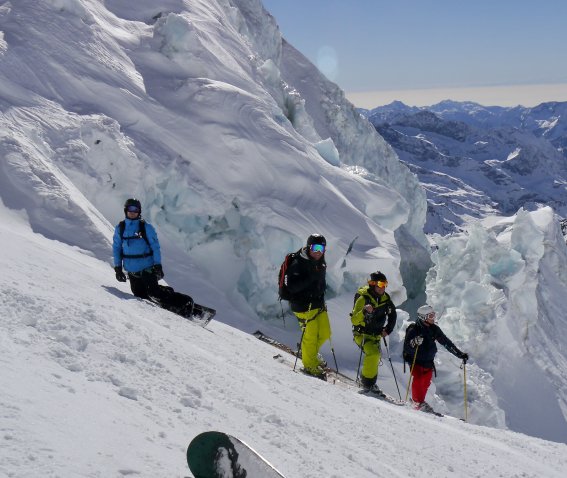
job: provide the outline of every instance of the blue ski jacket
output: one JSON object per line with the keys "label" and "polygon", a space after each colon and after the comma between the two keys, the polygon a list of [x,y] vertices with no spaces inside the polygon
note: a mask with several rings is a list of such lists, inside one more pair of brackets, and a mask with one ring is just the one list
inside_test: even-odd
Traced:
{"label": "blue ski jacket", "polygon": [[140,219],[138,218],[133,220],[126,218],[123,237],[120,236],[120,224],[115,227],[113,242],[114,266],[123,266],[126,271],[133,273],[139,272],[156,264],[161,264],[161,256],[160,247],[156,231],[151,224],[145,222],[146,235],[148,242],[143,238],[140,229]]}

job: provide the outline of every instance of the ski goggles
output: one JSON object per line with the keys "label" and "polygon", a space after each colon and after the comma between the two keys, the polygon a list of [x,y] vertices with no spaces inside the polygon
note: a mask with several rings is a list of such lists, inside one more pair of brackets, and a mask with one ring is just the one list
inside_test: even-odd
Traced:
{"label": "ski goggles", "polygon": [[325,252],[325,245],[321,244],[312,244],[310,247],[310,251],[316,253],[318,252],[323,253]]}
{"label": "ski goggles", "polygon": [[371,286],[376,286],[380,288],[386,288],[388,284],[388,282],[386,281],[373,281],[371,280],[367,283]]}
{"label": "ski goggles", "polygon": [[136,206],[129,206],[126,208],[127,212],[140,213],[140,209]]}

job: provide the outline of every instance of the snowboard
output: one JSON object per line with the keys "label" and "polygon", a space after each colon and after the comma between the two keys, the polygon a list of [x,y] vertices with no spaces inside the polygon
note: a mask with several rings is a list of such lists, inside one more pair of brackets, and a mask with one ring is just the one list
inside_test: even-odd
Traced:
{"label": "snowboard", "polygon": [[206,327],[216,314],[216,310],[196,303],[194,302],[191,310],[182,315],[189,320],[199,323],[201,326]]}
{"label": "snowboard", "polygon": [[206,431],[196,436],[190,443],[187,449],[187,463],[195,478],[286,478],[252,448],[237,438],[225,433],[216,431]]}
{"label": "snowboard", "polygon": [[216,310],[197,303],[189,296],[176,291],[171,287],[163,285],[158,285],[160,292],[160,297],[147,297],[145,300],[150,303],[163,308],[186,319],[206,327],[216,314]]}

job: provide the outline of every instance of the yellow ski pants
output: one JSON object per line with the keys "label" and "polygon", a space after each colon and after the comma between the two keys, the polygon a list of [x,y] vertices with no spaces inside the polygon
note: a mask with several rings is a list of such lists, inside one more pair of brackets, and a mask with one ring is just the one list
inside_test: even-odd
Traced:
{"label": "yellow ski pants", "polygon": [[364,335],[355,335],[354,340],[360,348],[364,342],[363,351],[364,355],[361,373],[362,376],[368,379],[374,379],[378,374],[378,369],[381,356],[381,349],[380,344],[381,336]]}
{"label": "yellow ski pants", "polygon": [[319,308],[310,310],[306,312],[294,312],[299,322],[300,326],[304,331],[301,346],[302,359],[305,370],[316,370],[319,364],[317,355],[324,342],[331,338],[331,329],[328,314],[326,308]]}

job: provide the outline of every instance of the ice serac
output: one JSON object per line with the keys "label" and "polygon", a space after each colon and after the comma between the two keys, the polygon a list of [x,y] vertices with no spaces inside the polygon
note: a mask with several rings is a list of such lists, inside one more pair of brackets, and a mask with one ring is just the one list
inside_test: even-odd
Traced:
{"label": "ice serac", "polygon": [[[383,269],[390,279],[396,303],[403,303],[407,294],[399,271],[417,263],[400,244],[419,245],[412,250],[423,250],[424,195],[412,174],[398,162],[394,153],[344,99],[342,92],[282,40],[276,24],[258,0],[167,2],[138,1],[134,12],[125,1],[99,2],[62,1],[36,2],[33,9],[18,1],[0,10],[0,26],[7,44],[0,59],[0,80],[3,84],[1,121],[6,125],[2,149],[23,164],[17,168],[13,159],[4,169],[2,199],[15,189],[10,207],[26,209],[31,218],[38,196],[53,198],[49,221],[41,217],[42,228],[65,226],[68,204],[80,204],[85,225],[80,234],[49,235],[91,251],[98,242],[97,257],[104,257],[112,225],[121,218],[123,200],[134,195],[142,201],[144,217],[157,226],[164,245],[167,279],[175,287],[193,290],[200,287],[206,295],[220,294],[247,315],[274,316],[277,306],[273,275],[286,252],[297,249],[314,230],[329,239],[329,284],[334,294],[349,290],[368,275],[368,267]],[[26,189],[22,170],[37,185]],[[356,235],[356,240],[345,264],[344,254]],[[54,195],[56,181],[62,192]]]}
{"label": "ice serac", "polygon": [[[567,439],[567,359],[563,340],[567,333],[567,316],[563,301],[567,294],[567,250],[557,217],[551,208],[545,207],[530,213],[522,209],[514,216],[487,219],[470,227],[467,232],[444,237],[434,236],[438,249],[433,255],[434,265],[427,277],[427,296],[438,310],[443,311],[440,326],[458,344],[464,344],[473,361],[469,366],[473,414],[484,423],[508,428],[548,439],[563,441]],[[438,379],[437,388],[454,406],[458,406],[459,392],[452,401],[449,387],[456,379],[443,376]],[[525,392],[518,393],[520,385]]]}
{"label": "ice serac", "polygon": [[[418,293],[423,273],[430,264],[423,228],[427,207],[425,193],[414,174],[400,162],[395,152],[345,97],[344,93],[337,85],[326,79],[310,61],[284,40],[275,43],[269,39],[282,37],[269,16],[269,21],[261,28],[255,28],[256,35],[253,40],[259,51],[268,56],[264,65],[269,64],[270,75],[265,78],[265,84],[276,100],[281,109],[297,131],[313,146],[326,161],[368,181],[385,186],[391,192],[388,201],[397,202],[398,210],[405,216],[401,222],[394,224],[381,214],[374,214],[370,203],[366,206],[365,211],[369,218],[394,232],[396,244],[400,252],[400,269],[410,296]],[[239,0],[238,4],[248,24],[257,23],[257,9],[249,6],[260,2]]]}

